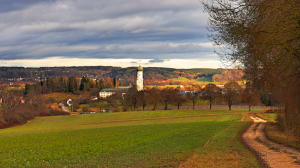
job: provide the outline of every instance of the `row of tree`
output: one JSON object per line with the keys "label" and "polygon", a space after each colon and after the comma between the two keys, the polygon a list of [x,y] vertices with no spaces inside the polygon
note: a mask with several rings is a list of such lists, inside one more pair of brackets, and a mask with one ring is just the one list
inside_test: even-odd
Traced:
{"label": "row of tree", "polygon": [[242,64],[246,74],[246,78],[251,81],[251,85],[259,90],[263,90],[271,95],[273,100],[276,100],[282,109],[281,118],[278,122],[282,129],[289,133],[300,136],[300,56],[300,4],[299,0],[230,0],[204,1],[204,5],[210,16],[210,22],[212,37],[216,44],[226,48],[220,51],[224,56],[225,59],[231,62],[238,62]]}
{"label": "row of tree", "polygon": [[46,80],[38,82],[34,85],[25,84],[25,95],[32,93],[35,94],[43,94],[57,92],[64,92],[75,93],[81,91],[98,91],[104,88],[111,88],[116,87],[118,86],[118,82],[114,77],[113,81],[109,76],[106,80],[94,80],[90,78],[84,77],[80,78],[74,77],[56,77],[54,78],[47,78]]}
{"label": "row of tree", "polygon": [[206,85],[203,89],[200,88],[194,89],[191,91],[183,91],[178,88],[168,88],[162,89],[154,88],[148,89],[141,91],[137,91],[134,87],[129,89],[126,95],[116,94],[109,98],[104,101],[108,101],[111,106],[118,106],[119,101],[123,107],[123,110],[135,110],[140,108],[144,111],[147,106],[149,110],[150,109],[155,110],[159,107],[163,105],[163,109],[168,110],[170,105],[176,106],[178,110],[185,104],[193,105],[192,106],[194,110],[198,101],[203,100],[208,102],[211,110],[213,104],[227,104],[230,111],[233,104],[248,104],[250,112],[252,106],[260,104],[260,97],[258,93],[255,89],[249,87],[244,89],[236,82],[228,82],[223,88],[219,88],[214,84],[210,84]]}
{"label": "row of tree", "polygon": [[[247,87],[246,89],[242,89],[236,82],[229,82],[222,89],[213,84],[208,84],[203,89],[200,87],[194,88],[190,88],[191,91],[184,91],[177,88],[167,88],[163,89],[153,88],[139,91],[134,87],[130,88],[126,94],[116,94],[104,100],[99,99],[99,101],[106,101],[110,108],[116,108],[123,107],[122,111],[142,109],[142,110],[149,109],[156,110],[161,107],[166,110],[171,108],[169,106],[176,106],[179,110],[183,105],[187,104],[195,109],[197,102],[204,100],[208,101],[211,110],[213,104],[227,104],[230,111],[233,104],[238,104],[243,103],[249,105],[249,111],[251,110],[251,106],[260,104],[258,92],[254,89]],[[65,89],[68,88],[70,89],[73,84],[78,89],[75,91],[86,91],[94,89],[98,92],[101,89],[95,88],[97,82],[91,80],[83,77],[81,80],[80,85],[75,78],[70,78],[66,81],[61,78],[51,78],[45,81],[40,82],[34,85],[26,85],[25,92],[22,90],[9,90],[5,88],[0,88],[0,97],[1,101],[0,116],[0,127],[4,127],[23,123],[37,116],[44,115],[56,115],[65,114],[60,111],[62,110],[54,111],[49,106],[46,101],[44,101],[42,94],[52,92],[73,92]],[[85,104],[89,103],[89,99],[82,100],[78,98],[78,101],[74,101],[74,105]],[[63,86],[59,86],[60,83]]]}

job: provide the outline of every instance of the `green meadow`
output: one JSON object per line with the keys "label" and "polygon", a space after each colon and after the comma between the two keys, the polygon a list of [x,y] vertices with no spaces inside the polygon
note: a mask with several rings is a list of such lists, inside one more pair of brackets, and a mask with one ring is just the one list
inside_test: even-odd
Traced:
{"label": "green meadow", "polygon": [[50,168],[55,167],[78,168],[110,167],[108,168],[133,167],[139,168],[148,167],[178,167],[185,164],[190,165],[189,161],[192,159],[196,160],[199,167],[259,167],[258,163],[253,155],[241,145],[239,137],[241,132],[250,123],[241,121],[242,116],[246,114],[247,109],[237,109],[231,112],[220,109],[212,111],[205,110],[199,111],[163,111],[127,112],[70,116],[63,116],[45,117],[37,118],[24,125],[0,130],[0,167],[24,167],[33,168],[37,167]]}

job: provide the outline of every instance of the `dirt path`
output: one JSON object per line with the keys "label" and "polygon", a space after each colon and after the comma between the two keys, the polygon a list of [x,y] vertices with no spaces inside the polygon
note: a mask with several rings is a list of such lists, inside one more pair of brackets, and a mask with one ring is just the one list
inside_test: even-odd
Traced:
{"label": "dirt path", "polygon": [[300,168],[300,152],[297,151],[291,148],[272,142],[266,138],[265,134],[264,133],[264,129],[266,121],[261,119],[257,117],[250,117],[254,122],[243,135],[242,137],[244,141],[248,146],[251,149],[255,152],[266,165],[267,167],[274,168]]}

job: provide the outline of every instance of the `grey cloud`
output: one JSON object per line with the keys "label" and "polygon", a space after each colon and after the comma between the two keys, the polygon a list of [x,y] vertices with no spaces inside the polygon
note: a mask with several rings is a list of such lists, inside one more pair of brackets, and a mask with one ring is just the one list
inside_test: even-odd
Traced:
{"label": "grey cloud", "polygon": [[[12,1],[3,0],[8,3],[0,8],[0,60],[3,59],[11,60],[16,59],[34,59],[50,57],[70,57],[93,58],[144,58],[156,60],[174,58],[207,58],[212,54],[213,50],[206,37],[207,32],[206,27],[207,18],[206,14],[201,13],[200,5],[198,0],[189,0],[185,1],[171,0],[130,0],[126,1],[120,0],[57,0],[59,1],[49,0],[45,1],[39,0],[31,0],[27,5],[20,1],[16,6]],[[5,9],[12,12],[1,13],[1,8]]]}
{"label": "grey cloud", "polygon": [[31,6],[32,5],[39,3],[48,3],[56,1],[54,0],[1,0],[0,3],[0,13],[5,12],[9,12],[26,8]]}
{"label": "grey cloud", "polygon": [[[15,46],[10,46],[0,47],[0,57],[3,59],[12,59],[9,55],[14,55],[13,59],[26,59],[28,54],[33,58],[38,58],[56,56],[72,57],[95,58],[144,58],[150,59],[154,57],[157,58],[175,58],[179,57],[184,58],[204,58],[208,53],[213,52],[211,43],[180,42],[160,42],[155,41],[151,42],[136,43],[124,44],[91,44],[87,45],[83,44],[72,45],[56,44],[23,45]],[[65,55],[61,55],[62,52]]]}

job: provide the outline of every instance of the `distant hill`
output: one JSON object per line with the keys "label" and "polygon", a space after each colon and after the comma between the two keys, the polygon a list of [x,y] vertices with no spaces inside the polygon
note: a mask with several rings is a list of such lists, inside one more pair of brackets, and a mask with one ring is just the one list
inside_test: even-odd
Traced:
{"label": "distant hill", "polygon": [[[108,77],[117,79],[120,81],[120,85],[126,86],[135,82],[136,74],[136,67],[131,67],[125,68],[106,66],[85,66],[81,67],[47,67],[35,68],[13,67],[0,67],[0,82],[23,81],[35,81],[42,80],[48,77],[67,76],[86,76],[91,78],[100,79],[104,79]],[[204,68],[194,69],[178,69],[168,68],[150,67],[148,68],[144,68],[144,76],[145,84],[151,85],[152,84],[156,84],[158,85],[166,83],[179,83],[184,80],[186,81],[190,80],[195,81],[205,81],[210,82],[214,81],[235,80],[240,80],[242,76],[242,71],[238,70],[211,69]]]}

